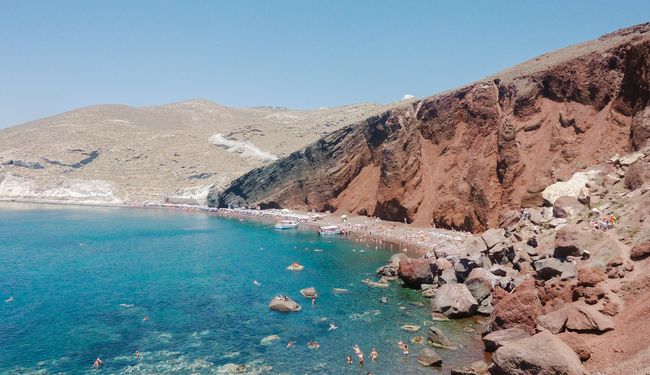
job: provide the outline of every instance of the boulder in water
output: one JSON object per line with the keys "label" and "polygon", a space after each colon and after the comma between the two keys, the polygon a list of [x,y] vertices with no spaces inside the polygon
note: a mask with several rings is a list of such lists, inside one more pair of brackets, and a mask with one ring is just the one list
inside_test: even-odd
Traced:
{"label": "boulder in water", "polygon": [[290,298],[286,296],[277,296],[272,299],[268,307],[272,310],[283,312],[296,312],[301,310],[301,306],[294,301]]}
{"label": "boulder in water", "polygon": [[399,264],[398,274],[406,286],[419,289],[421,284],[429,284],[433,283],[433,275],[431,269],[431,263],[429,260],[408,258],[406,259],[402,259]]}
{"label": "boulder in water", "polygon": [[318,294],[315,288],[313,287],[309,287],[307,288],[301,289],[300,292],[305,298],[317,298],[318,296]]}
{"label": "boulder in water", "polygon": [[264,346],[268,346],[272,344],[275,341],[280,340],[280,336],[276,335],[270,335],[260,340],[260,344]]}
{"label": "boulder in water", "polygon": [[434,326],[430,326],[428,332],[428,344],[437,347],[448,349],[453,349],[454,345],[446,336],[440,329]]}

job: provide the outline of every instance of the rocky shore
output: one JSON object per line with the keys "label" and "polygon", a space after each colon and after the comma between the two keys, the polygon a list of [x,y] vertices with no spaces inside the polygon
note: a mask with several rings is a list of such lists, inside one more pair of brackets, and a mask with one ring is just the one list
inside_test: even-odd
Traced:
{"label": "rocky shore", "polygon": [[[451,374],[595,374],[646,373],[650,367],[650,356],[647,324],[650,320],[650,223],[647,219],[650,212],[650,148],[622,157],[616,156],[607,162],[575,174],[567,182],[559,182],[546,187],[542,206],[502,212],[499,225],[475,236],[465,235],[462,254],[437,247],[419,257],[395,256],[389,264],[376,271],[381,280],[400,280],[407,287],[421,290],[423,296],[429,298],[432,317],[455,319],[475,315],[490,317],[480,333],[487,353],[493,353],[490,362],[468,363],[466,367],[451,369]],[[444,348],[453,345],[445,342],[443,333],[429,330],[429,344]]]}

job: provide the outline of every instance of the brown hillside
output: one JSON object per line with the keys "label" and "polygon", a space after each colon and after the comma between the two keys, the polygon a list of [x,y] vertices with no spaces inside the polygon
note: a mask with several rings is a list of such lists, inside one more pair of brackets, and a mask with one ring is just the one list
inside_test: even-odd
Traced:
{"label": "brown hillside", "polygon": [[541,202],[541,190],[555,181],[565,179],[577,170],[618,153],[623,154],[643,146],[650,135],[650,24],[643,24],[606,35],[599,39],[550,53],[463,88],[437,95],[394,109],[334,132],[307,147],[268,166],[256,169],[236,180],[223,192],[213,186],[208,198],[210,204],[222,206],[248,204],[359,213],[397,221],[405,220],[423,226],[433,224],[476,232],[497,224],[499,213],[510,207],[536,205]]}

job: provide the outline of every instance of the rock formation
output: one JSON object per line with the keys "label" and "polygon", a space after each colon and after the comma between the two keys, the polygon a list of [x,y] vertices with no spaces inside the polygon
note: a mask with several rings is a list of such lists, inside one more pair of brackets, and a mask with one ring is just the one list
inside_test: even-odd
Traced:
{"label": "rock formation", "polygon": [[606,35],[599,39],[549,53],[473,84],[390,110],[334,132],[303,149],[264,167],[256,169],[236,180],[226,189],[212,188],[207,199],[212,206],[259,204],[263,207],[281,207],[349,212],[429,226],[433,223],[438,226],[477,232],[497,225],[500,213],[508,208],[539,205],[543,200],[542,191],[553,182],[569,179],[577,167],[589,165],[617,153],[623,154],[642,148],[650,135],[650,74],[650,24],[643,24]]}

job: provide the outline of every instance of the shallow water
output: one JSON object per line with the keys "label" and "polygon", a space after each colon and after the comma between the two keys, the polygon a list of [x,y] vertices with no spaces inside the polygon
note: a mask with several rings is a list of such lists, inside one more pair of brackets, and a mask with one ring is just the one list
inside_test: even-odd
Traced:
{"label": "shallow water", "polygon": [[[437,350],[445,362],[444,370],[420,367],[415,360],[421,346],[411,344],[411,357],[404,360],[394,342],[425,334],[429,308],[418,306],[427,302],[418,293],[393,284],[387,289],[371,289],[360,282],[385,263],[392,253],[344,240],[322,238],[311,232],[272,230],[269,225],[166,210],[92,208],[4,204],[0,208],[0,373],[187,373],[208,374],[240,373],[333,374],[348,373],[371,374],[447,373],[449,364],[467,363],[482,357],[479,342],[471,339],[477,334],[463,331],[464,323],[435,323],[455,341],[466,345],[460,350]],[[267,305],[275,294],[286,294],[304,306],[302,312],[286,314],[270,311]],[[365,368],[347,365],[344,360],[357,342],[367,356]],[[300,295],[299,290],[313,285],[321,295],[314,306]],[[408,323],[424,326],[418,333],[403,332],[399,326]],[[300,272],[287,271],[286,266],[297,260],[306,267]],[[89,369],[97,355],[106,363],[100,371]],[[373,346],[379,351],[379,361],[371,364],[367,357]],[[266,346],[259,342],[268,335],[278,335],[281,339]],[[321,350],[308,350],[306,342],[317,339]],[[350,294],[333,294],[332,288],[348,288]],[[297,343],[292,349],[284,347],[290,339]],[[378,302],[383,295],[389,298],[388,305]],[[328,332],[329,323],[334,322],[339,328]],[[143,353],[138,361],[133,354],[137,350]]]}

